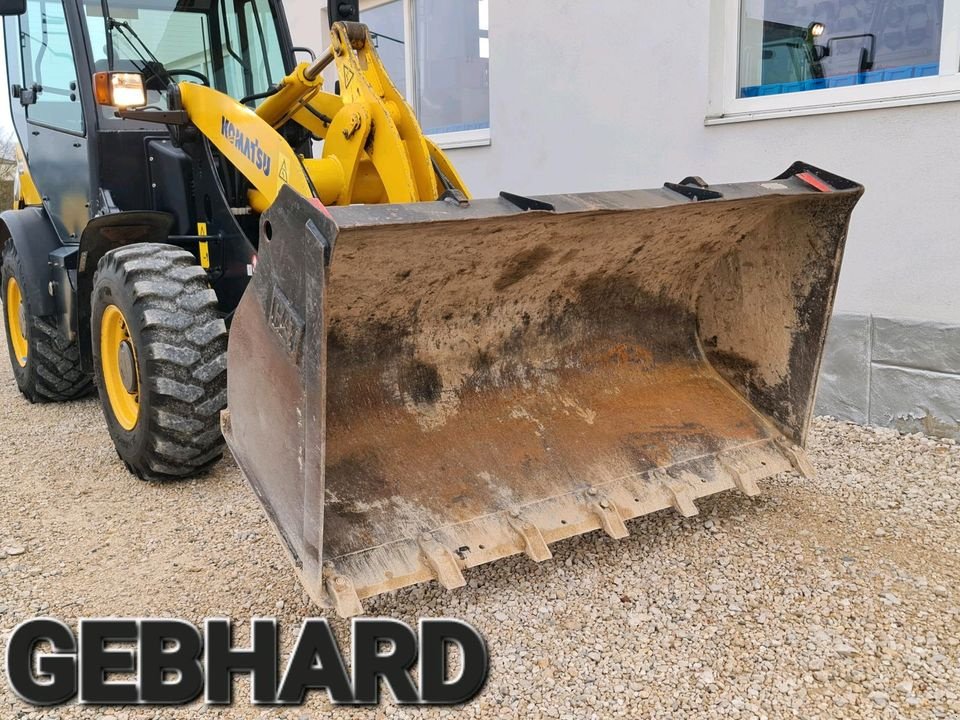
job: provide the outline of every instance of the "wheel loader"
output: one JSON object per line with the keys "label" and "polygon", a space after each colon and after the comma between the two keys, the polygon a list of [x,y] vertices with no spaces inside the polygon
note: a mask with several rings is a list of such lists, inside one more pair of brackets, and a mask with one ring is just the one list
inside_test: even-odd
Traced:
{"label": "wheel loader", "polygon": [[[298,63],[279,0],[1,0],[14,122],[24,155],[15,207],[0,214],[5,329],[16,383],[31,402],[66,401],[97,391],[116,451],[132,472],[149,481],[193,476],[214,464],[227,444],[277,531],[307,592],[318,604],[346,616],[361,613],[364,598],[432,579],[449,589],[464,585],[466,569],[514,554],[544,562],[558,540],[597,530],[624,539],[631,519],[666,508],[693,516],[698,498],[731,489],[755,496],[760,481],[785,470],[813,473],[803,449],[849,218],[862,190],[858,184],[799,162],[772,181],[711,185],[694,176],[650,190],[473,199],[449,158],[422,130],[411,108],[389,78],[353,2],[330,2],[330,47]],[[336,87],[325,87],[325,68],[337,71]]]}

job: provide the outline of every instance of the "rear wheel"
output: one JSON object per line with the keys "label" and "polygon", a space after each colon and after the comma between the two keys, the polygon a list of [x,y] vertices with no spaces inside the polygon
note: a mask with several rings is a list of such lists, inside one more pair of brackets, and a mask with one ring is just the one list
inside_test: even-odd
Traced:
{"label": "rear wheel", "polygon": [[20,391],[30,402],[50,402],[74,400],[89,394],[93,387],[89,376],[81,368],[78,344],[65,339],[60,333],[53,319],[34,315],[25,288],[24,272],[12,240],[8,239],[3,251],[1,280],[6,339],[14,375]]}
{"label": "rear wheel", "polygon": [[111,251],[101,259],[94,280],[91,321],[95,375],[104,414],[118,453],[130,470],[143,479],[164,480],[192,476],[212,465],[222,456],[224,444],[219,425],[219,413],[226,405],[226,328],[205,273],[189,252],[164,244],[135,244]]}

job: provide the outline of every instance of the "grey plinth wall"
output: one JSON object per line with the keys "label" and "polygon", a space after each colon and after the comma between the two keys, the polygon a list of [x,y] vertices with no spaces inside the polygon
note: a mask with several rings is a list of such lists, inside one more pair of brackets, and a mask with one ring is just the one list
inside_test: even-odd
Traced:
{"label": "grey plinth wall", "polygon": [[960,326],[937,323],[839,313],[832,318],[822,364],[816,406],[816,413],[864,424],[892,427],[905,431],[960,439]]}

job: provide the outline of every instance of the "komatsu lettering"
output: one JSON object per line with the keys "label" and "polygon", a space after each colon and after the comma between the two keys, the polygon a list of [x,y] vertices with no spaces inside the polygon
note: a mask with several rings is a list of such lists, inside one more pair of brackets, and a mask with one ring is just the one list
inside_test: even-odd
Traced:
{"label": "komatsu lettering", "polygon": [[223,115],[221,121],[221,135],[260,170],[266,176],[270,176],[271,166],[271,158],[260,146],[258,139],[252,139]]}

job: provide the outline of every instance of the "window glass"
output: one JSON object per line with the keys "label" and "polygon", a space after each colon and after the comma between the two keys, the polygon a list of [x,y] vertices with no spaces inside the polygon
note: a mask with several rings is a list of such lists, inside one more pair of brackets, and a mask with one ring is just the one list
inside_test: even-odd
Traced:
{"label": "window glass", "polygon": [[418,94],[418,115],[424,130],[429,133],[437,133],[489,128],[489,60],[487,0],[418,0],[416,7]]}
{"label": "window glass", "polygon": [[938,75],[943,16],[943,0],[741,0],[739,97],[752,97],[890,81]]}
{"label": "window glass", "polygon": [[[208,77],[213,73],[209,48],[210,35],[206,17],[203,13],[176,12],[166,9],[128,8],[118,5],[110,5],[112,19],[125,26],[113,29],[112,38],[115,62],[113,70],[139,71],[151,52],[167,68],[187,69],[197,71]],[[84,5],[94,62],[95,71],[108,71],[106,28],[101,4],[95,0]]]}
{"label": "window glass", "polygon": [[391,2],[363,11],[360,18],[368,27],[380,58],[389,76],[401,94],[406,96],[407,90],[405,58],[405,39],[404,9],[402,0],[392,0]]}
{"label": "window glass", "polygon": [[36,97],[36,102],[26,107],[27,117],[31,120],[70,131],[83,132],[82,110],[77,90],[77,70],[72,51],[61,0],[28,0],[25,14],[20,17],[20,26],[23,66],[23,85],[28,89],[36,85],[42,88]]}
{"label": "window glass", "polygon": [[[108,68],[106,27],[101,1],[86,0],[85,13],[96,70],[140,71],[145,75],[149,104],[160,104],[167,85],[164,78],[150,69],[154,57],[168,70],[186,70],[198,73],[213,87],[237,99],[263,91],[283,78],[285,70],[275,19],[268,0],[156,0],[145,7],[130,0],[109,0],[109,13],[112,20],[113,68]],[[198,77],[184,74],[171,74],[174,81],[199,81]]]}
{"label": "window glass", "polygon": [[218,0],[218,29],[221,45],[220,52],[217,61],[222,69],[223,77],[217,87],[238,100],[239,99],[255,92],[253,88],[254,84],[243,56],[240,51],[242,47],[240,40],[241,36],[240,21],[237,13],[225,11],[228,6],[226,0]]}
{"label": "window glass", "polygon": [[272,11],[266,0],[248,0],[245,5],[244,17],[245,33],[250,48],[251,70],[254,94],[265,92],[271,84],[279,82],[285,75],[284,63]]}

